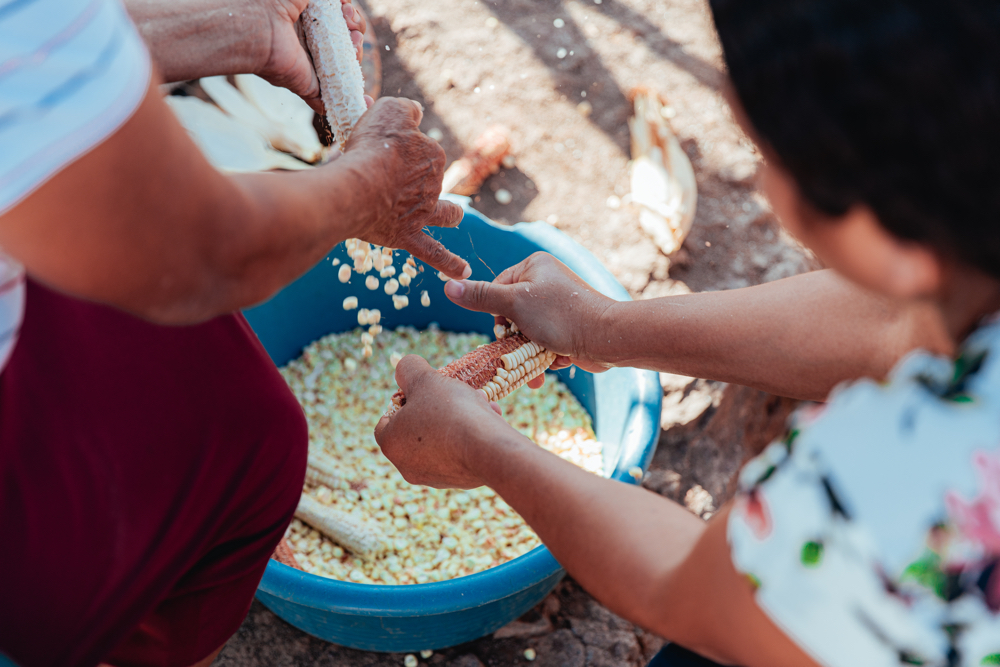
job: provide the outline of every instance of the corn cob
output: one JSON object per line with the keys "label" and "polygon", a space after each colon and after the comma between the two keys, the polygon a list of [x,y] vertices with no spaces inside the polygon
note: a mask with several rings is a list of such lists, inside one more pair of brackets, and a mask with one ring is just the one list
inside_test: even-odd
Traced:
{"label": "corn cob", "polygon": [[302,24],[307,42],[319,80],[322,98],[330,128],[334,133],[338,148],[343,151],[352,129],[366,110],[363,76],[343,13],[340,0],[311,0],[302,15]]}
{"label": "corn cob", "polygon": [[[460,380],[483,393],[489,401],[495,401],[505,397],[527,382],[541,374],[551,366],[557,355],[531,341],[523,334],[498,325],[496,331],[498,340],[478,348],[445,366],[437,371],[448,377]],[[392,403],[386,414],[390,416],[405,404],[405,396],[400,390],[392,396]]]}
{"label": "corn cob", "polygon": [[308,458],[308,462],[306,474],[306,482],[313,486],[324,485],[331,489],[335,489],[339,488],[342,478],[337,473],[337,466],[334,460],[329,456],[325,454],[310,452]]}
{"label": "corn cob", "polygon": [[316,500],[304,492],[295,513],[296,518],[314,528],[358,556],[374,556],[388,549],[387,540],[378,528],[354,515],[338,511]]}
{"label": "corn cob", "polygon": [[297,569],[302,569],[295,558],[293,549],[291,547],[287,542],[285,538],[282,538],[276,547],[271,557],[273,559],[279,562]]}

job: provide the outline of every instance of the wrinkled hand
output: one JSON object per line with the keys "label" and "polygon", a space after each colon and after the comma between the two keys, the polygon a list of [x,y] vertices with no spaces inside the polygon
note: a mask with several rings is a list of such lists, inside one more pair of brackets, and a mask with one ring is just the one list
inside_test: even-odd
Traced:
{"label": "wrinkled hand", "polygon": [[[319,113],[323,113],[318,79],[310,55],[305,47],[298,22],[300,16],[308,4],[308,0],[258,0],[270,22],[270,51],[261,68],[255,73],[274,85],[284,87],[299,95]],[[362,56],[363,36],[366,26],[363,16],[348,0],[341,0],[353,43],[357,51],[357,57],[360,63]]]}
{"label": "wrinkled hand", "polygon": [[403,249],[453,278],[464,278],[471,274],[471,268],[466,261],[450,252],[439,242],[423,231],[424,226],[455,227],[463,217],[462,209],[454,203],[439,200],[445,164],[444,150],[419,130],[422,113],[420,105],[412,101],[398,98],[381,98],[369,109],[356,125],[345,148],[344,158],[354,165],[359,176],[371,184],[371,215],[353,235],[374,244]]}
{"label": "wrinkled hand", "polygon": [[449,282],[445,286],[445,294],[456,304],[471,310],[496,314],[498,323],[512,321],[533,341],[560,355],[553,365],[553,370],[575,364],[586,371],[597,372],[606,370],[611,367],[588,353],[588,341],[600,333],[599,323],[607,308],[615,302],[592,288],[555,257],[547,253],[537,252],[522,262],[505,270],[492,282],[466,280]]}
{"label": "wrinkled hand", "polygon": [[474,470],[485,449],[501,441],[500,434],[514,431],[499,414],[498,405],[488,402],[484,395],[458,380],[445,377],[436,371],[423,359],[410,354],[397,364],[395,375],[397,383],[406,396],[406,403],[391,417],[383,417],[375,427],[375,438],[383,452],[409,483],[441,488],[473,488],[484,484]]}

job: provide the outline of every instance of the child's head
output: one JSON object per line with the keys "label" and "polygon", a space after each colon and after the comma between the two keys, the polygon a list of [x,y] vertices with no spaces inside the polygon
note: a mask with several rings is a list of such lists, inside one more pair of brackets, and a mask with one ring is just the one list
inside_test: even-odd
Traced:
{"label": "child's head", "polygon": [[825,261],[856,279],[887,292],[912,296],[914,285],[895,289],[886,273],[896,267],[906,275],[941,267],[939,260],[975,267],[1000,279],[1000,2],[989,0],[712,0],[711,4],[735,91],[748,121],[773,165],[763,177],[778,213]]}

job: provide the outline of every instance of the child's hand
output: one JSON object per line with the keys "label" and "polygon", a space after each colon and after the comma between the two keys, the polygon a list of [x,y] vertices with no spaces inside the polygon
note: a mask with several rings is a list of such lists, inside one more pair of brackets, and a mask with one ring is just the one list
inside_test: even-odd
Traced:
{"label": "child's hand", "polygon": [[501,444],[505,435],[521,436],[501,418],[498,404],[488,402],[482,392],[473,389],[461,381],[445,377],[436,371],[423,359],[410,354],[398,363],[395,374],[398,386],[406,394],[406,402],[392,417],[384,416],[375,427],[375,437],[383,452],[409,483],[441,488],[473,488],[485,484],[477,472],[489,457],[490,449]]}
{"label": "child's hand", "polygon": [[492,282],[465,280],[447,282],[444,293],[455,303],[468,309],[498,315],[497,322],[512,321],[533,341],[560,355],[553,365],[554,370],[573,364],[592,372],[602,372],[611,366],[589,353],[590,342],[604,330],[602,315],[615,301],[595,291],[567,267],[550,254],[538,252],[520,263],[505,270]]}

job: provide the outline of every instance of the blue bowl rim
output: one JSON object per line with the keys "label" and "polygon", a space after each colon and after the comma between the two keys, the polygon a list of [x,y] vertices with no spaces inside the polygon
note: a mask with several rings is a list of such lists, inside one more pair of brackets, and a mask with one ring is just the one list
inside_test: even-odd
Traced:
{"label": "blue bowl rim", "polygon": [[[563,569],[546,546],[541,545],[526,553],[498,566],[469,575],[443,581],[420,584],[390,585],[346,582],[301,571],[273,560],[269,562],[257,590],[269,596],[313,609],[360,616],[408,617],[418,608],[421,616],[441,615],[482,606],[513,596],[532,587]],[[465,214],[498,230],[519,235],[538,246],[556,248],[565,263],[572,264],[579,275],[596,289],[617,300],[632,300],[626,290],[603,265],[592,263],[592,254],[563,232],[545,222],[522,222],[509,226],[499,225],[471,207],[468,197],[444,196],[463,206]],[[639,483],[627,475],[617,474],[612,478],[631,484]],[[653,372],[633,369],[640,376]],[[663,396],[656,395],[657,408]]]}

